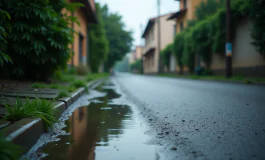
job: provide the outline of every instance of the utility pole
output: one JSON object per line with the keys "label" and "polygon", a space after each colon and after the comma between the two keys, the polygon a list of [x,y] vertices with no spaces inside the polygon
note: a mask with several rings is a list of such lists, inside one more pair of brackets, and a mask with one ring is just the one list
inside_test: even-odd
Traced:
{"label": "utility pole", "polygon": [[157,21],[158,27],[157,26],[158,30],[158,44],[157,48],[158,52],[158,72],[161,73],[163,72],[163,68],[160,54],[161,48],[161,31],[160,16],[160,0],[157,0],[157,15],[158,13],[157,17]]}
{"label": "utility pole", "polygon": [[231,32],[231,13],[230,4],[230,0],[226,0],[226,42],[227,40],[226,45],[226,77],[229,78],[232,76],[232,49]]}
{"label": "utility pole", "polygon": [[[141,49],[141,74],[144,74],[144,56],[143,49]],[[143,33],[143,27],[141,23],[140,26],[140,38]],[[142,39],[141,37],[140,43],[140,47],[143,47],[143,44]]]}

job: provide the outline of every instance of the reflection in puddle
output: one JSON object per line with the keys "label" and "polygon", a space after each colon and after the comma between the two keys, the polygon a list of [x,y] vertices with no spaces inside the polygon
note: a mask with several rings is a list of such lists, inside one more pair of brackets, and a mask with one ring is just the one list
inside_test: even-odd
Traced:
{"label": "reflection in puddle", "polygon": [[48,154],[49,155],[43,159],[51,159],[62,160],[66,159],[77,160],[81,159],[96,160],[158,160],[159,158],[155,151],[155,146],[144,144],[148,140],[148,136],[143,134],[143,129],[140,125],[140,123],[135,115],[134,115],[131,107],[126,105],[120,105],[110,104],[112,99],[121,97],[114,90],[106,87],[96,88],[102,92],[107,92],[106,96],[100,98],[92,99],[90,105],[76,109],[66,122],[66,126],[65,131],[70,133],[70,135],[59,136],[60,140],[56,142],[48,143],[37,151]]}

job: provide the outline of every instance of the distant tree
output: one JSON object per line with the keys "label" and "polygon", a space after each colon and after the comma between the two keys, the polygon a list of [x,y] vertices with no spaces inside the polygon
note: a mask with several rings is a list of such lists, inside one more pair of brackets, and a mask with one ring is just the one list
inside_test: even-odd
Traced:
{"label": "distant tree", "polygon": [[99,67],[102,61],[104,61],[107,59],[107,55],[109,51],[109,42],[106,36],[106,32],[104,27],[104,23],[102,17],[101,11],[100,8],[100,4],[96,3],[97,16],[98,20],[98,24],[92,24],[89,28],[89,46],[88,63],[90,67],[92,72],[98,72]]}
{"label": "distant tree", "polygon": [[109,42],[109,52],[108,57],[105,63],[105,70],[107,70],[112,67],[113,67],[116,61],[121,60],[124,56],[126,54],[131,50],[132,42],[133,40],[132,35],[132,31],[130,31],[126,30],[124,22],[122,20],[122,16],[117,13],[110,13],[107,6],[105,5],[100,8],[101,10],[102,15],[104,23],[105,23],[106,35]]}

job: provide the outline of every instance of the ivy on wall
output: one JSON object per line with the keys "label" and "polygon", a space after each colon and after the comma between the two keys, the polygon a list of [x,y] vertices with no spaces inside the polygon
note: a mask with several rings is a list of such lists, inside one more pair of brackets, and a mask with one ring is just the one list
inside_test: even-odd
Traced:
{"label": "ivy on wall", "polygon": [[[173,46],[173,51],[177,57],[178,63],[180,67],[184,65],[188,66],[190,72],[193,73],[194,67],[195,55],[200,55],[205,63],[207,68],[209,68],[211,63],[212,54],[220,54],[224,55],[225,50],[226,36],[226,10],[224,7],[220,7],[213,15],[205,16],[203,20],[194,21],[193,25],[186,28],[183,32],[176,35]],[[265,5],[265,1],[260,0],[256,1],[248,0],[235,0],[231,2],[232,24],[232,37],[234,37],[236,33],[237,21],[241,20],[240,19],[249,17],[254,23],[251,33],[253,40],[253,44],[259,52],[263,55],[265,54],[265,36],[264,32],[265,28],[265,11],[264,13]],[[206,13],[201,15],[207,15]]]}
{"label": "ivy on wall", "polygon": [[173,48],[173,44],[169,44],[160,52],[162,60],[164,65],[169,69],[170,63],[170,56],[172,52],[173,54],[172,50],[173,52],[172,46]]}

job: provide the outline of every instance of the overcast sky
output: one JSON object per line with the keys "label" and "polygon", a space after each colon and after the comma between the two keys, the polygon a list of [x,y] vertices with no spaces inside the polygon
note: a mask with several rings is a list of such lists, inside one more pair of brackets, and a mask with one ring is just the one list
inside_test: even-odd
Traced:
{"label": "overcast sky", "polygon": [[[157,14],[157,0],[94,0],[102,4],[107,4],[111,12],[117,12],[123,16],[123,21],[125,22],[126,26],[128,29],[132,29],[134,33],[133,35],[134,41],[134,45],[139,45],[141,42],[141,32],[140,26],[142,23],[143,29],[145,28],[149,18],[155,17]],[[178,1],[172,0],[161,0],[161,14],[164,14],[177,11],[179,9],[179,5]]]}

